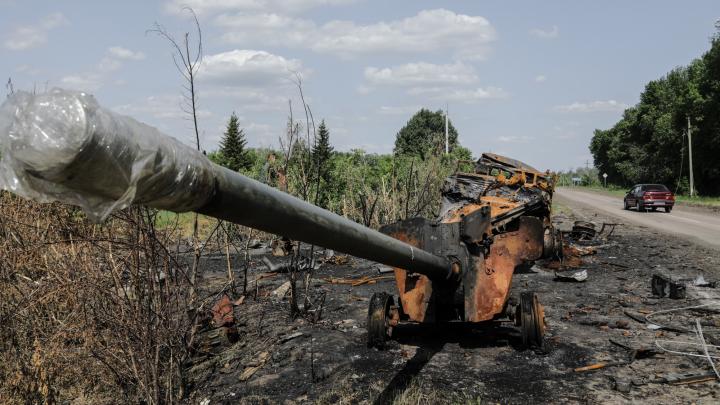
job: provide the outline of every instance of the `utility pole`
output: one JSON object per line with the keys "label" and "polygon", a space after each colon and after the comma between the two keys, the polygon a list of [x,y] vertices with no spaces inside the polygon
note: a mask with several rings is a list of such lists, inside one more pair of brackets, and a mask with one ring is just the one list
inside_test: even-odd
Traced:
{"label": "utility pole", "polygon": [[688,115],[687,120],[687,132],[688,138],[689,158],[689,162],[690,184],[690,196],[693,197],[695,192],[694,185],[693,167],[692,154],[692,148],[691,127],[690,118]]}
{"label": "utility pole", "polygon": [[446,102],[445,119],[445,155],[449,154],[449,134],[448,127],[449,129],[448,118],[448,113],[449,115],[448,106]]}

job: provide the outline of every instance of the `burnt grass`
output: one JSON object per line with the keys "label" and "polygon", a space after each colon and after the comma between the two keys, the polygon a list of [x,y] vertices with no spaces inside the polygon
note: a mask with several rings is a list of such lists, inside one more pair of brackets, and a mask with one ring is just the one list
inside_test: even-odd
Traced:
{"label": "burnt grass", "polygon": [[[522,349],[519,331],[509,324],[476,325],[456,324],[398,326],[392,340],[381,350],[367,347],[365,326],[369,297],[375,292],[395,293],[394,279],[354,287],[323,281],[328,277],[358,279],[364,276],[378,276],[378,264],[353,257],[344,265],[323,264],[312,276],[312,292],[315,297],[326,294],[321,318],[316,323],[305,317],[290,318],[287,296],[278,300],[271,293],[288,279],[283,273],[251,283],[243,303],[233,308],[239,335],[238,342],[215,347],[212,354],[198,355],[188,367],[190,386],[189,403],[312,403],[401,403],[412,391],[419,403],[601,403],[630,401],[664,403],[718,403],[717,382],[675,385],[656,382],[671,373],[706,373],[711,370],[706,359],[662,353],[621,365],[578,373],[572,369],[600,362],[620,362],[628,360],[628,351],[609,340],[633,347],[654,347],[654,339],[694,341],[694,334],[648,329],[646,325],[623,314],[627,311],[644,314],[663,309],[690,306],[699,303],[693,289],[684,300],[654,297],[649,286],[652,275],[659,271],[692,278],[702,274],[707,281],[720,280],[719,253],[667,235],[656,234],[645,228],[623,223],[607,241],[600,242],[596,254],[584,257],[580,270],[588,270],[587,282],[556,282],[553,272],[538,262],[531,271],[514,275],[512,296],[528,290],[537,292],[546,314],[546,348],[531,350]],[[225,257],[206,257],[203,264],[206,293],[216,292],[226,281]],[[577,206],[553,218],[560,229],[569,229],[576,218],[598,223],[618,221]],[[685,311],[658,318],[667,323],[690,328],[696,318],[720,323],[718,313]],[[267,271],[259,250],[253,255],[248,279],[252,280]],[[717,345],[720,329],[709,325],[704,330],[707,339]],[[237,279],[242,278],[240,257],[232,258]],[[245,382],[240,377],[254,367],[259,367]],[[230,295],[233,300],[242,296],[241,288]],[[700,292],[717,298],[715,289]],[[275,263],[288,259],[269,256]]]}

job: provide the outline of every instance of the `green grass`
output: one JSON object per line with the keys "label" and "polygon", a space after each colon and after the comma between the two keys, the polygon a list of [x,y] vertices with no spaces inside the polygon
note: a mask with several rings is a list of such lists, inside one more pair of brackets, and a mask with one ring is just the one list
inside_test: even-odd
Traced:
{"label": "green grass", "polygon": [[[685,195],[676,195],[676,201],[689,205],[712,207],[720,207],[720,197],[714,197],[696,196],[692,197]],[[623,197],[627,193],[628,189],[622,188],[611,185],[606,188],[597,186],[578,186],[576,187],[585,190],[598,192],[619,197]]]}
{"label": "green grass", "polygon": [[[190,212],[180,213],[180,214],[168,211],[160,210],[156,216],[155,225],[159,230],[172,230],[177,229],[181,236],[188,238],[192,236],[193,230],[194,213]],[[202,215],[199,215],[198,220],[198,234],[200,238],[206,237],[211,233],[217,222],[216,219]]]}

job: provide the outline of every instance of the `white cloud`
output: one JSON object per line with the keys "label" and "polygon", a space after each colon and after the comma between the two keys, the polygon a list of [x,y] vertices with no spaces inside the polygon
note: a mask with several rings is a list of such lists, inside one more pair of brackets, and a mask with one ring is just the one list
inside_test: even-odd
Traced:
{"label": "white cloud", "polygon": [[498,87],[472,87],[479,79],[473,68],[461,62],[450,64],[440,65],[422,62],[418,62],[387,68],[381,68],[369,67],[364,70],[365,77],[370,86],[383,87],[393,86],[406,87],[408,94],[415,96],[426,96],[430,99],[444,101],[454,101],[468,103],[486,99],[507,98],[507,93]]}
{"label": "white cloud", "polygon": [[496,32],[488,20],[481,16],[470,16],[443,9],[421,10],[417,15],[399,20],[361,25],[351,21],[334,20],[320,26],[309,20],[287,17],[275,14],[255,14],[241,13],[232,15],[224,14],[217,17],[214,23],[228,30],[222,37],[227,42],[239,44],[259,43],[306,48],[319,53],[325,53],[349,58],[360,54],[381,53],[421,53],[446,49],[456,57],[462,59],[482,59],[487,55],[489,43],[496,39]]}
{"label": "white cloud", "polygon": [[473,68],[460,62],[453,64],[439,65],[422,62],[418,62],[387,68],[366,67],[364,74],[366,79],[373,85],[409,86],[424,85],[463,85],[477,82],[478,78]]}
{"label": "white cloud", "polygon": [[542,75],[537,75],[534,80],[539,83],[545,82],[547,80],[546,76]]}
{"label": "white cloud", "polygon": [[[188,118],[188,114],[184,111],[182,106],[185,101],[181,95],[162,95],[160,96],[150,96],[137,102],[132,103],[115,107],[114,109],[117,113],[133,116],[149,116],[158,119],[181,119]],[[200,109],[198,112],[198,118],[207,118],[213,114],[209,111]]]}
{"label": "white cloud", "polygon": [[530,30],[530,34],[536,37],[544,39],[553,39],[559,37],[559,30],[558,26],[554,25],[549,29],[545,29],[537,28]]}
{"label": "white cloud", "polygon": [[145,55],[141,52],[137,52],[118,46],[113,46],[108,49],[108,54],[112,57],[119,60],[141,60],[145,59]]}
{"label": "white cloud", "polygon": [[378,111],[380,114],[387,115],[406,115],[414,113],[420,110],[422,108],[418,106],[381,106]]}
{"label": "white cloud", "polygon": [[105,56],[101,59],[93,70],[80,74],[74,74],[65,76],[61,78],[60,83],[65,87],[82,91],[95,91],[104,86],[108,81],[116,85],[124,85],[123,79],[114,78],[110,79],[108,75],[112,72],[115,72],[121,68],[125,61],[135,61],[144,59],[144,54],[140,52],[136,52],[120,47],[115,46],[107,49]]}
{"label": "white cloud", "polygon": [[408,93],[411,95],[425,95],[432,99],[442,101],[449,101],[465,103],[472,103],[483,100],[496,99],[504,99],[509,97],[509,94],[501,88],[493,87],[480,88],[482,87],[464,89],[462,88],[428,87],[416,87],[410,89]]}
{"label": "white cloud", "polygon": [[296,59],[289,59],[263,51],[251,50],[234,50],[207,56],[203,59],[199,78],[208,82],[225,86],[251,86],[255,87],[267,85],[278,85],[289,84],[294,72],[304,72],[301,62]]}
{"label": "white cloud", "polygon": [[75,75],[68,75],[61,78],[60,81],[62,87],[73,90],[82,91],[88,91],[90,92],[98,90],[103,84],[102,77],[96,73],[89,73],[91,74]]}
{"label": "white cloud", "polygon": [[220,86],[214,86],[200,90],[200,98],[218,98],[227,99],[227,102],[243,111],[254,111],[258,112],[277,111],[288,111],[288,100],[294,95],[289,88],[285,89],[269,87],[264,88],[240,87],[234,87],[228,88]]}
{"label": "white cloud", "polygon": [[67,18],[61,13],[57,12],[49,15],[36,24],[23,26],[17,28],[5,39],[4,44],[5,48],[11,50],[24,50],[36,47],[45,44],[48,38],[48,32],[56,28],[70,24]]}
{"label": "white cloud", "polygon": [[280,9],[286,12],[301,12],[315,7],[341,5],[353,3],[356,0],[170,0],[164,5],[167,12],[181,14],[184,7],[191,7],[198,14],[209,14],[228,11],[259,11],[276,10]]}
{"label": "white cloud", "polygon": [[627,104],[619,102],[615,100],[608,100],[606,101],[576,102],[566,105],[558,105],[553,108],[555,111],[569,113],[578,113],[601,112],[615,112],[622,111],[629,107]]}
{"label": "white cloud", "polygon": [[145,55],[141,52],[137,52],[118,46],[107,48],[106,54],[98,64],[98,70],[102,72],[109,72],[118,70],[123,66],[123,62],[128,61],[137,61],[145,59]]}
{"label": "white cloud", "polygon": [[261,13],[255,14],[240,13],[232,15],[224,14],[217,17],[214,22],[221,27],[229,30],[221,37],[224,41],[236,44],[254,44],[261,43],[265,45],[292,47],[310,47],[318,33],[318,28],[313,21],[271,13]]}

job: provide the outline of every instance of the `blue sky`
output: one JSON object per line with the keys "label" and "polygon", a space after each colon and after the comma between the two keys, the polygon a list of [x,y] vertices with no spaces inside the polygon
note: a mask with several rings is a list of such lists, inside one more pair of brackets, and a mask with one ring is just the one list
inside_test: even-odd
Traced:
{"label": "blue sky", "polygon": [[101,104],[155,126],[185,142],[192,143],[191,125],[180,108],[182,79],[173,66],[171,49],[163,39],[145,32],[157,21],[179,38],[194,26],[182,6],[191,6],[197,13],[203,30],[205,59],[198,76],[200,119],[203,149],[215,150],[230,112],[236,111],[251,145],[276,147],[287,120],[289,98],[298,112],[297,90],[289,80],[291,70],[301,72],[306,96],[316,119],[325,118],[336,150],[360,148],[370,152],[390,152],[397,132],[417,108],[443,109],[447,103],[462,144],[478,155],[486,150],[509,155],[543,169],[562,170],[583,165],[591,157],[587,147],[594,128],[607,128],[617,121],[625,107],[636,103],[645,83],[703,54],[720,14],[717,1],[475,1],[267,0],[66,1],[0,0],[0,74],[5,82],[10,76],[17,89],[70,88],[94,93]]}

